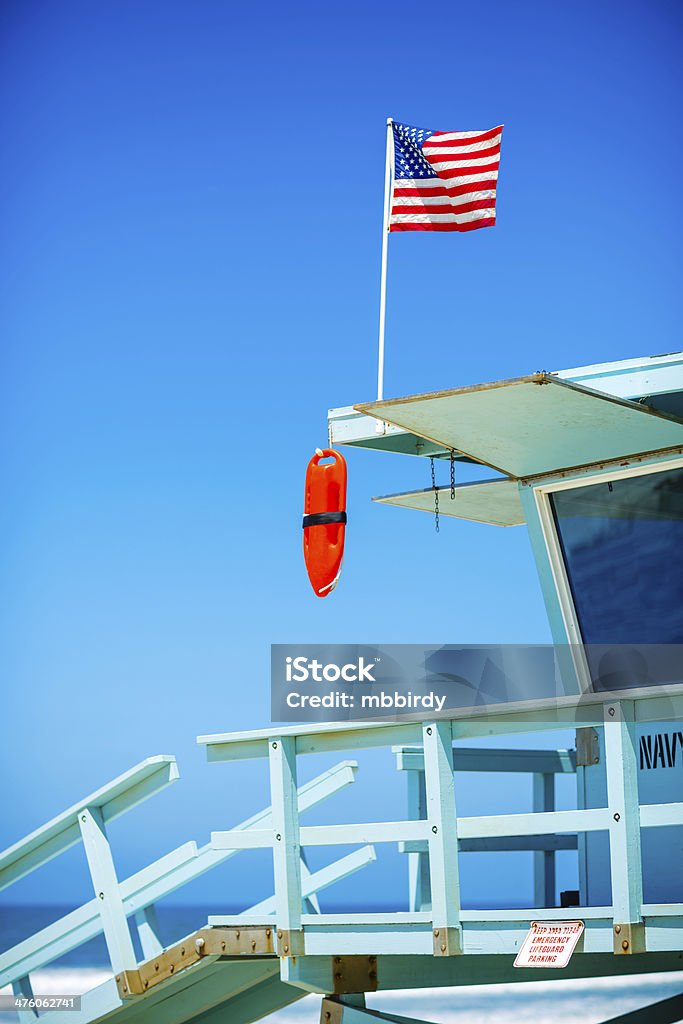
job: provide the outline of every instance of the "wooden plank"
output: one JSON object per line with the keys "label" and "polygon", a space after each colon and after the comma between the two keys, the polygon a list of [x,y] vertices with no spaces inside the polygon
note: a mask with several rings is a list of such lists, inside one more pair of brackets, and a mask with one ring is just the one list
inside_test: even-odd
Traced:
{"label": "wooden plank", "polygon": [[[407,989],[418,989],[557,980],[557,971],[552,969],[513,969],[513,956],[488,953],[473,956],[453,957],[433,957],[430,952],[422,955],[377,955],[377,968],[378,990]],[[680,950],[629,957],[616,957],[610,952],[574,955],[561,975],[566,979],[614,976],[628,977],[633,974],[680,970]],[[333,956],[317,955],[285,961],[282,967],[282,979],[307,991],[326,994],[333,990]]]}
{"label": "wooden plank", "polygon": [[640,924],[643,894],[637,759],[633,701],[618,701],[605,705],[604,736],[610,834],[610,863],[615,935],[615,953],[633,953],[637,935],[621,935],[623,926]]}
{"label": "wooden plank", "polygon": [[77,843],[81,837],[78,822],[78,814],[83,807],[98,809],[104,822],[111,821],[179,778],[175,757],[168,755],[159,755],[147,759],[78,802],[0,854],[0,890],[26,875]]}
{"label": "wooden plank", "polygon": [[583,831],[596,831],[608,829],[610,823],[609,812],[603,808],[594,809],[548,812],[544,813],[499,815],[459,818],[457,825],[459,838],[479,838],[501,836],[527,836],[560,833],[579,833]]}
{"label": "wooden plank", "polygon": [[83,808],[78,817],[82,838],[96,898],[99,903],[101,921],[113,973],[135,969],[136,958],[129,929],[101,810],[97,808]]}
{"label": "wooden plank", "polygon": [[[534,852],[534,905],[538,907],[554,907],[556,879],[555,874],[555,851],[549,848]],[[533,812],[552,812],[555,808],[555,775],[548,773],[536,773],[533,777]]]}
{"label": "wooden plank", "polygon": [[272,838],[274,870],[278,953],[289,956],[303,954],[304,946],[301,920],[302,908],[301,851],[297,797],[296,744],[294,737],[275,736],[269,740],[269,755],[273,828]]}
{"label": "wooden plank", "polygon": [[[431,892],[428,850],[428,845],[425,841],[419,844],[419,849],[412,849],[408,851],[409,863],[409,910],[414,911],[431,910]],[[408,810],[410,820],[425,820],[427,816],[425,779],[423,771],[415,771],[409,770],[407,774]],[[405,844],[399,844],[399,852],[404,852],[402,848]]]}
{"label": "wooden plank", "polygon": [[136,911],[135,922],[144,960],[160,955],[164,948],[160,936],[158,916],[154,904]]}
{"label": "wooden plank", "polygon": [[[32,1000],[34,996],[33,990],[29,976],[24,976],[13,981],[12,986],[12,994],[17,997],[24,999]],[[16,1011],[19,1024],[32,1024],[39,1018],[38,1010],[30,1006],[20,1009]]]}
{"label": "wooden plank", "polygon": [[[449,719],[453,724],[454,741],[483,736],[489,738],[495,732],[502,735],[534,731],[549,731],[571,727],[602,726],[605,694],[584,694],[547,698],[482,708],[476,707],[459,709]],[[422,746],[422,724],[415,720],[400,723],[390,722],[297,725],[278,730],[280,736],[295,736],[297,755],[392,746],[405,747]],[[268,757],[269,730],[246,731],[199,736],[197,742],[206,746],[207,760],[216,762]],[[651,687],[629,691],[629,699],[637,700],[637,718],[638,722],[677,720],[683,718],[683,684],[658,687],[658,697],[653,699]]]}
{"label": "wooden plank", "polygon": [[450,956],[462,952],[460,926],[460,893],[456,825],[457,821],[452,762],[452,731],[450,722],[437,721],[424,725],[423,736],[430,875],[434,946],[434,954]]}
{"label": "wooden plank", "polygon": [[[458,848],[460,853],[479,852],[525,852],[571,850],[576,850],[578,846],[578,840],[576,835],[566,834],[548,834],[539,836],[512,836],[465,839],[458,839]],[[410,841],[398,843],[399,853],[412,854],[421,852],[426,853],[428,849],[427,841]]]}
{"label": "wooden plank", "polygon": [[683,803],[669,803],[665,804],[649,804],[640,806],[640,821],[641,827],[655,827],[683,825]]}
{"label": "wooden plank", "polygon": [[[453,769],[460,772],[523,773],[574,773],[576,769],[576,760],[575,751],[563,749],[555,750],[518,750],[506,748],[475,748],[453,747]],[[398,770],[424,771],[424,757],[422,748],[406,747],[395,749]]]}

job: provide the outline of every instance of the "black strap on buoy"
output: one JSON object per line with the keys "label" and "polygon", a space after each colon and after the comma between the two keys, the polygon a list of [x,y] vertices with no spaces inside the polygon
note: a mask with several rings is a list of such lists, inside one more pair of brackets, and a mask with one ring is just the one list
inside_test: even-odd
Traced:
{"label": "black strap on buoy", "polygon": [[310,526],[336,524],[338,523],[347,524],[347,514],[343,511],[326,512],[304,515],[302,525],[304,529]]}

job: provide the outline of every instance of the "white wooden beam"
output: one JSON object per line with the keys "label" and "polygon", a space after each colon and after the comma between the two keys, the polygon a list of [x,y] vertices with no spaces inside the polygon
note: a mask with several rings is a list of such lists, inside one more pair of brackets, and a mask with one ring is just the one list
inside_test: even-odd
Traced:
{"label": "white wooden beam", "polygon": [[99,902],[102,925],[113,972],[117,974],[122,971],[135,969],[137,962],[124,908],[111,852],[100,808],[82,808],[77,816],[96,897]]}

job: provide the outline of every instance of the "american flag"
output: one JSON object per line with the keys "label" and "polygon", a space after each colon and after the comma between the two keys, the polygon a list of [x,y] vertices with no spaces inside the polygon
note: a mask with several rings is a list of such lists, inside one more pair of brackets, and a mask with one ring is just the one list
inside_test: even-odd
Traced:
{"label": "american flag", "polygon": [[427,230],[432,231],[466,231],[495,225],[495,204],[502,132],[502,125],[486,131],[435,132],[393,122],[394,158],[394,176],[389,231]]}

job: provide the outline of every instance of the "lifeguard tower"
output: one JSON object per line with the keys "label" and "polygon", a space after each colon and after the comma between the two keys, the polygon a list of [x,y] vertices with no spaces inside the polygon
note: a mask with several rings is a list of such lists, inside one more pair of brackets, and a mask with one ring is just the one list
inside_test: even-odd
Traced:
{"label": "lifeguard tower", "polygon": [[[93,900],[0,956],[0,983],[30,997],[30,973],[103,931],[111,962],[112,980],[85,994],[69,1022],[249,1024],[309,992],[320,993],[322,1024],[366,1024],[407,1020],[371,1009],[373,993],[382,990],[683,971],[683,664],[667,658],[664,672],[598,661],[597,645],[635,645],[674,653],[683,642],[683,352],[557,372],[333,410],[329,415],[330,444],[491,466],[491,479],[441,490],[440,515],[528,529],[554,641],[571,652],[573,685],[565,695],[516,705],[466,709],[427,721],[319,724],[200,736],[210,763],[262,759],[269,767],[272,805],[238,826],[225,830],[225,806],[216,809],[216,830],[203,848],[190,841],[130,878],[118,880],[106,834],[106,823],[178,777],[173,757],[153,757],[71,808],[0,855],[0,886],[9,885],[77,842],[83,842],[93,883]],[[155,902],[243,850],[265,848],[273,854],[273,897],[238,916],[214,915],[169,947],[162,945],[154,912]],[[342,755],[379,746],[390,749],[407,781],[408,812],[404,820],[322,825],[306,824],[306,811],[353,782],[357,774],[356,761],[343,759],[303,786],[298,783],[297,764],[311,754]],[[373,861],[375,844],[397,844],[409,860],[409,889],[402,912],[321,913],[317,893]],[[535,872],[533,905],[505,910],[464,910],[459,874],[460,859],[480,850],[532,852]],[[456,775],[474,772],[522,773],[533,777],[534,807],[527,813],[460,816]],[[584,929],[568,964],[561,969],[513,966],[534,922],[582,921]],[[501,736],[577,728],[573,749],[497,748]],[[617,1018],[624,1024],[663,1024],[683,1019],[683,997]],[[579,890],[563,903],[556,886],[555,855],[571,849],[578,859]],[[436,493],[432,488],[377,499],[380,503],[433,512]],[[353,851],[314,872],[307,867],[307,848],[351,846]],[[555,810],[555,779],[567,773],[576,777],[576,808]],[[37,1019],[62,1024],[65,1015],[47,1010]],[[36,1020],[34,1010],[23,1009],[20,1020]],[[141,955],[134,948],[130,925],[137,931]]]}

